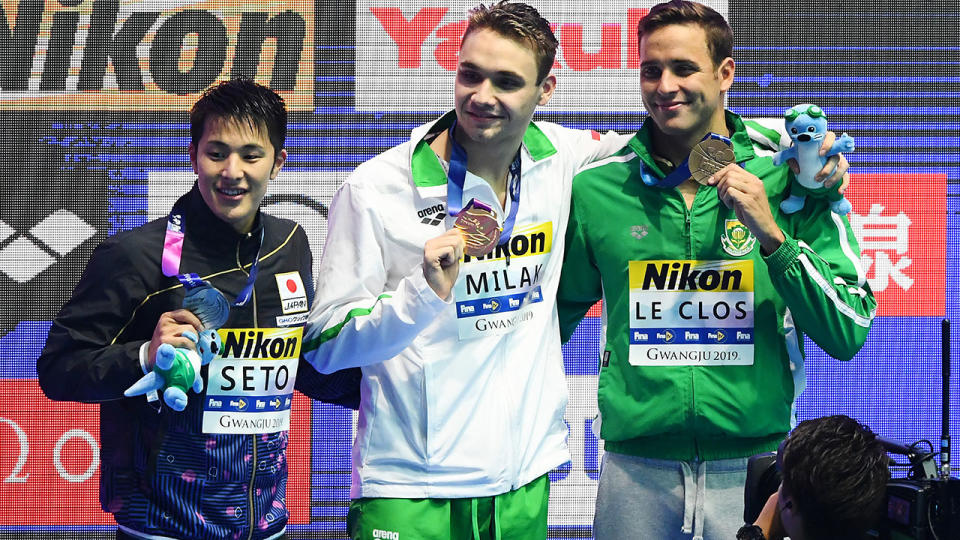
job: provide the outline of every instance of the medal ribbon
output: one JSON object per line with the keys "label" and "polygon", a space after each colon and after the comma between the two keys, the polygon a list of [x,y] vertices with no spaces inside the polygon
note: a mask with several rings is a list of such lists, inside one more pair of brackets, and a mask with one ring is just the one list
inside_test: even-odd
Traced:
{"label": "medal ribbon", "polygon": [[[447,193],[447,211],[448,215],[455,217],[463,210],[463,190],[467,169],[467,155],[465,150],[456,140],[454,136],[456,121],[452,125],[449,129],[448,136],[451,147],[451,155],[448,172]],[[503,222],[502,231],[498,245],[502,245],[508,242],[513,230],[518,212],[520,198],[521,172],[521,164],[520,149],[510,165],[507,189],[511,205],[507,218]]]}
{"label": "medal ribbon", "polygon": [[[199,286],[203,281],[195,274],[180,274],[179,269],[182,256],[183,244],[186,227],[186,222],[179,205],[175,205],[169,214],[162,255],[161,266],[163,274],[168,277],[176,276],[187,290]],[[260,241],[257,252],[250,269],[248,278],[244,287],[232,304],[238,307],[245,305],[252,296],[254,284],[257,276],[260,251],[262,247],[265,228],[261,227]]]}
{"label": "medal ribbon", "polygon": [[[641,162],[641,176],[642,180],[646,185],[665,189],[674,188],[692,176],[689,167],[689,155],[677,168],[665,177],[660,179]],[[729,145],[733,145],[729,138],[710,132],[699,142],[709,139],[717,139]]]}
{"label": "medal ribbon", "polygon": [[177,278],[187,291],[203,286],[206,282],[200,278],[198,274],[194,273],[189,273],[187,274],[180,274],[176,276]]}
{"label": "medal ribbon", "polygon": [[182,216],[175,206],[168,217],[168,221],[165,236],[161,264],[163,274],[168,277],[178,274],[180,261],[182,254],[184,236]]}

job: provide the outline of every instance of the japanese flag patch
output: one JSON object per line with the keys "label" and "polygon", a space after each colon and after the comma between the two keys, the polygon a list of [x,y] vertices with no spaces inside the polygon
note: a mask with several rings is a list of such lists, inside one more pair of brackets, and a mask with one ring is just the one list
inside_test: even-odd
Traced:
{"label": "japanese flag patch", "polygon": [[280,273],[275,275],[282,306],[282,310],[285,315],[288,314],[304,312],[308,310],[308,303],[305,289],[299,272],[292,272]]}

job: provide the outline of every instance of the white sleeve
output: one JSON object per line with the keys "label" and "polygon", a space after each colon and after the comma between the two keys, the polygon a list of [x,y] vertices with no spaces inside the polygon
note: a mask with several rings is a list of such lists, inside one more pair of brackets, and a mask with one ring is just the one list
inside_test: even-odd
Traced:
{"label": "white sleeve", "polygon": [[364,195],[364,189],[348,182],[339,189],[332,202],[328,216],[328,233],[317,276],[316,299],[305,328],[302,351],[303,358],[321,372],[326,373],[349,367],[362,366],[384,361],[398,355],[447,305],[427,284],[419,264],[415,265],[391,290],[387,290],[388,275],[384,259],[385,225],[377,207]]}
{"label": "white sleeve", "polygon": [[622,135],[613,131],[608,131],[602,134],[592,130],[572,130],[575,134],[571,147],[574,157],[575,170],[579,170],[583,167],[595,161],[609,156],[620,150],[632,138],[632,134]]}
{"label": "white sleeve", "polygon": [[744,118],[743,123],[753,143],[758,144],[771,151],[777,151],[786,149],[792,145],[792,141],[786,131],[783,118],[762,118],[748,119]]}

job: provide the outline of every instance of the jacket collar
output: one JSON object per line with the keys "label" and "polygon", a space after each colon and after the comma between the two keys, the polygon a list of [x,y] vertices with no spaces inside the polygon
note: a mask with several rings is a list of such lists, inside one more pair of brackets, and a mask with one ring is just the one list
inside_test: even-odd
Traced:
{"label": "jacket collar", "polygon": [[[430,147],[426,138],[431,135],[450,128],[455,118],[455,111],[450,111],[435,121],[416,128],[411,134],[410,166],[414,183],[418,188],[442,185],[446,185],[447,175],[437,156]],[[521,146],[524,150],[521,159],[535,163],[554,155],[557,151],[553,144],[535,123],[531,122],[526,131]]]}
{"label": "jacket collar", "polygon": [[[734,152],[735,160],[739,163],[752,159],[756,156],[750,137],[739,115],[725,109],[725,122],[731,134],[730,138]],[[648,167],[650,167],[661,178],[666,175],[654,158],[651,152],[652,142],[653,119],[648,116],[638,132],[628,143],[630,147],[644,163]]]}

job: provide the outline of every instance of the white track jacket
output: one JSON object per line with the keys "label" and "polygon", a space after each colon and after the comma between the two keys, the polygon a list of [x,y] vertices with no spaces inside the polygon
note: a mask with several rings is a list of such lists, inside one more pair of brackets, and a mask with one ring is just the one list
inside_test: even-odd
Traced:
{"label": "white track jacket", "polygon": [[[490,496],[518,488],[569,460],[564,417],[567,395],[555,300],[562,262],[572,179],[581,166],[621,148],[629,137],[568,129],[551,123],[530,123],[521,148],[521,190],[515,228],[507,245],[480,259],[465,256],[452,299],[441,300],[427,284],[421,269],[424,243],[454,225],[446,211],[447,181],[445,166],[423,138],[450,126],[455,115],[449,113],[435,122],[414,129],[410,140],[360,165],[339,189],[332,202],[314,304],[304,333],[304,357],[322,373],[360,365],[363,373],[357,434],[353,448],[352,497],[452,498]],[[506,214],[488,183],[468,172],[464,187],[463,204],[475,197],[494,208],[501,221]]]}

